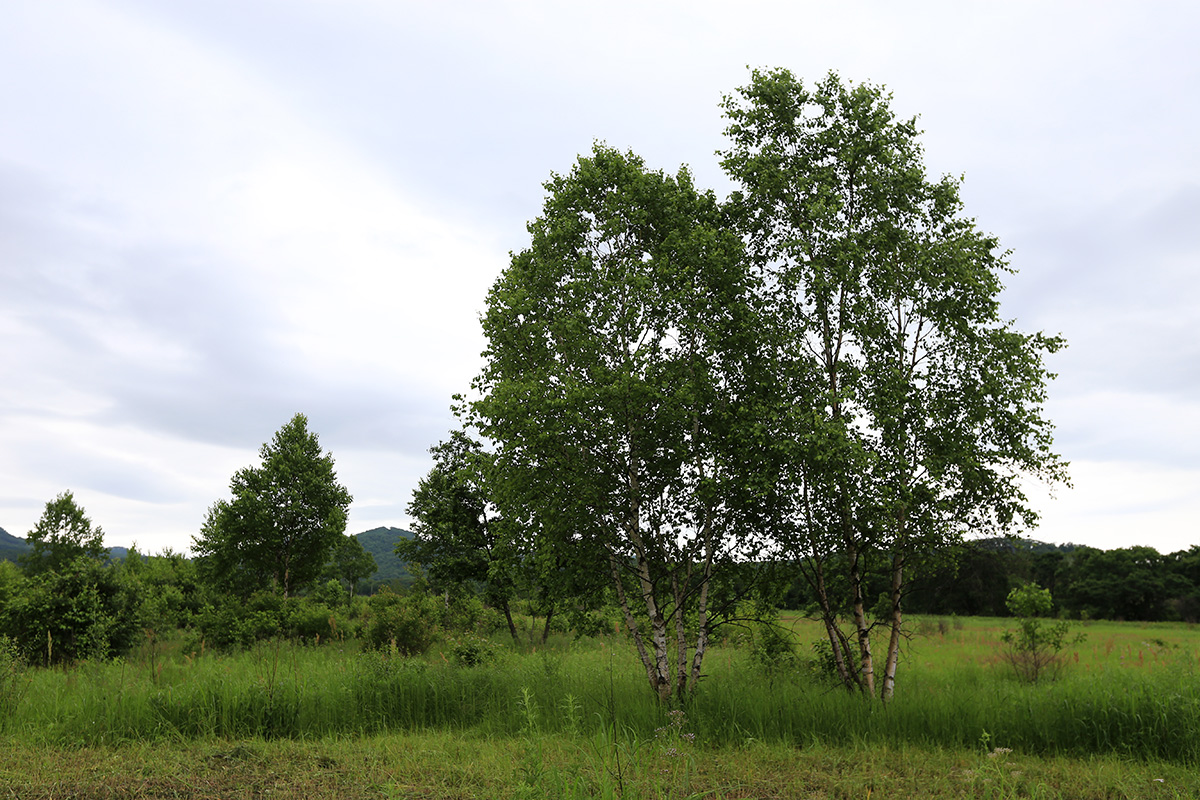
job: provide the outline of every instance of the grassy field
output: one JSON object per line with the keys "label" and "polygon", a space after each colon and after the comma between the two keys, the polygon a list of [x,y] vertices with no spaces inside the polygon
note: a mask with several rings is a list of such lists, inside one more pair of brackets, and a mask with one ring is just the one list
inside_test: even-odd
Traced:
{"label": "grassy field", "polygon": [[[114,664],[85,664],[70,670],[29,670],[0,690],[0,797],[340,797],[1072,797],[1200,797],[1200,632],[1195,627],[1096,622],[1080,626],[1088,637],[1073,651],[1061,680],[1034,686],[1018,683],[998,654],[1004,619],[914,619],[894,701],[886,708],[830,687],[803,664],[765,674],[733,641],[714,648],[706,662],[707,676],[694,697],[675,710],[654,703],[631,648],[617,639],[573,641],[565,637],[522,653],[501,647],[494,662],[472,668],[455,665],[450,644],[417,661],[360,653],[354,643],[306,646],[276,641],[230,657],[149,649]],[[820,632],[806,620],[786,619],[803,657]]]}

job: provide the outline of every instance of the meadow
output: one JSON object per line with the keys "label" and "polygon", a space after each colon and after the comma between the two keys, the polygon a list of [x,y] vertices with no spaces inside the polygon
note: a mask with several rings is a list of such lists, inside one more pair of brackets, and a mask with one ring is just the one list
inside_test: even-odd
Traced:
{"label": "meadow", "polygon": [[839,690],[822,677],[810,653],[820,631],[808,620],[784,617],[799,656],[766,669],[737,632],[709,652],[703,682],[684,703],[666,708],[655,702],[630,646],[621,638],[556,636],[544,646],[448,638],[420,659],[360,651],[357,641],[311,644],[274,640],[235,654],[187,651],[183,641],[149,641],[124,660],[12,673],[0,688],[0,796],[41,798],[78,797],[813,797],[1200,797],[1200,630],[1184,624],[1080,623],[1086,639],[1074,647],[1060,679],[1033,685],[1018,682],[1001,656],[1000,636],[1011,620],[979,618],[914,618],[895,697],[886,707]]}

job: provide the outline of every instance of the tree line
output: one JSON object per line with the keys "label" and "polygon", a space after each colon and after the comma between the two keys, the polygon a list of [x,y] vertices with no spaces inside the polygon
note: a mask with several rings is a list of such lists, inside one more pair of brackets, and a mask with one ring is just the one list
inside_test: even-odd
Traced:
{"label": "tree line", "polygon": [[[168,550],[157,556],[145,556],[132,547],[121,561],[110,560],[100,525],[95,525],[68,490],[47,503],[17,562],[0,561],[0,643],[30,662],[51,664],[122,655],[141,642],[174,635],[179,629],[193,630],[198,640],[222,647],[289,630],[320,630],[333,608],[349,602],[358,582],[377,571],[375,561],[344,529],[350,494],[337,482],[331,454],[324,453],[302,414],[297,414],[260,450],[261,464],[237,471],[230,483],[232,499],[215,502],[194,544],[195,559]],[[311,595],[316,604],[283,603],[299,590]]]}
{"label": "tree line", "polygon": [[1200,545],[1163,555],[1147,545],[1106,550],[1080,545],[1055,545],[1029,540],[989,539],[960,545],[953,563],[918,582],[909,600],[909,609],[917,613],[998,616],[1006,615],[1006,598],[1011,588],[1033,582],[1051,591],[1054,615],[1074,619],[1091,619],[1200,622]]}

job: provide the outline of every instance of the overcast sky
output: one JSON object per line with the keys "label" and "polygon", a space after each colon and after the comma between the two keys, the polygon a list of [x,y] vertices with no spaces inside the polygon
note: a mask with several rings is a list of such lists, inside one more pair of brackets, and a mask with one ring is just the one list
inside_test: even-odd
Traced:
{"label": "overcast sky", "polygon": [[1166,553],[1200,544],[1200,51],[1200,7],[1190,2],[638,2],[405,2],[401,0],[0,0],[0,528],[25,537],[49,499],[69,488],[114,545],[187,550],[211,502],[228,495],[229,480],[295,412],[305,412],[355,499],[348,532],[409,523],[404,508],[430,462],[426,451],[451,428],[450,396],[466,389],[481,364],[478,320],[487,289],[527,239],[525,223],[540,212],[543,182],[601,139],[670,171],[687,162],[701,186],[728,191],[713,152],[724,146],[719,100],[748,81],[747,67],[786,67],[810,83],[836,69],[844,79],[886,85],[900,116],[919,115],[930,173],[964,175],[967,212],[1013,252],[1003,312],[1021,328],[1066,336],[1048,408],[1075,487],[1035,497],[1044,520],[1036,538],[1111,548],[1147,543]]}

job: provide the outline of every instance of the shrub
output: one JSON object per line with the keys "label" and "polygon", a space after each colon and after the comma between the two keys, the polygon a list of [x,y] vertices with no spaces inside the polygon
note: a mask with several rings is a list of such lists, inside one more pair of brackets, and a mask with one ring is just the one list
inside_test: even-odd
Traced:
{"label": "shrub", "polygon": [[753,662],[768,672],[794,669],[798,663],[794,641],[789,631],[772,622],[761,622],[754,627],[750,650],[750,656]]}
{"label": "shrub", "polygon": [[502,611],[493,607],[484,607],[476,620],[475,633],[486,636],[503,631],[507,634],[508,630],[508,626],[507,621]]}
{"label": "shrub", "polygon": [[[481,600],[474,595],[460,594],[437,603],[440,610],[439,617],[441,625],[444,629],[449,630],[466,632],[475,630],[477,624],[483,612],[483,606]],[[432,600],[437,600],[427,595]]]}
{"label": "shrub", "polygon": [[58,571],[45,571],[23,583],[19,593],[10,598],[5,622],[10,637],[15,639],[23,657],[34,663],[67,663],[85,659],[105,659],[125,654],[131,649],[139,633],[138,617],[140,601],[135,584],[122,580],[115,570],[88,557],[79,557]]}
{"label": "shrub", "polygon": [[[809,670],[815,676],[823,680],[828,680],[843,686],[841,676],[837,667],[837,662],[832,645],[826,637],[814,642],[811,647],[812,656],[808,663]],[[855,654],[851,652],[851,662],[848,666],[851,672],[858,671],[858,665],[853,658]]]}
{"label": "shrub", "polygon": [[339,613],[325,604],[307,599],[294,605],[290,612],[287,627],[290,634],[303,640],[307,640],[317,643],[344,638],[347,628],[346,619],[339,619]]}
{"label": "shrub", "polygon": [[337,608],[345,605],[349,597],[348,593],[339,579],[330,579],[316,589],[311,596],[312,600],[331,608]]}
{"label": "shrub", "polygon": [[366,645],[369,649],[382,650],[394,649],[398,654],[408,656],[421,654],[427,651],[435,639],[442,608],[437,599],[419,591],[400,596],[389,591],[382,591],[371,598],[371,617],[366,629]]}
{"label": "shrub", "polygon": [[284,601],[282,597],[272,592],[262,591],[254,594],[245,602],[230,596],[221,596],[215,603],[204,607],[196,619],[196,626],[206,644],[220,651],[240,650],[249,647],[256,642],[280,635],[283,631]]}
{"label": "shrub", "polygon": [[467,634],[453,640],[451,650],[452,658],[455,664],[466,667],[472,667],[493,662],[497,656],[497,649],[495,644],[489,640],[472,634]]}
{"label": "shrub", "polygon": [[1065,662],[1060,653],[1066,646],[1084,640],[1082,633],[1067,641],[1070,625],[1065,619],[1052,623],[1045,619],[1052,609],[1053,605],[1050,591],[1033,582],[1014,589],[1008,594],[1007,605],[1010,612],[1018,618],[1018,629],[1005,631],[1002,638],[1006,646],[1002,657],[1012,666],[1019,680],[1035,684],[1041,678],[1056,679]]}

